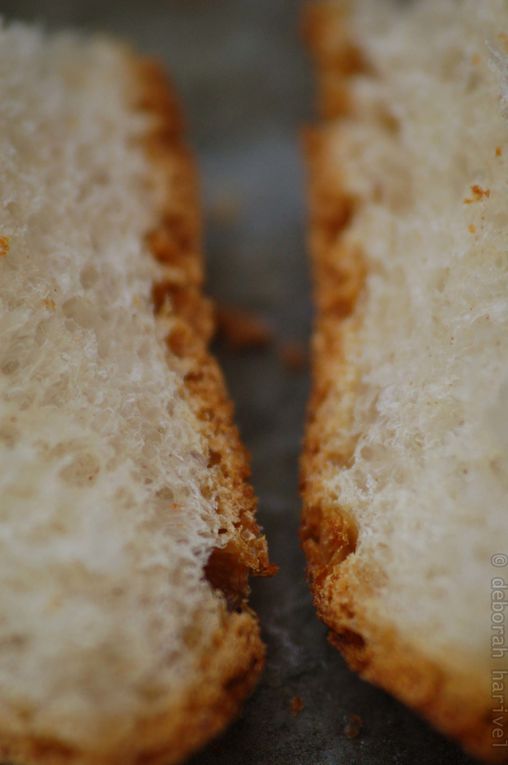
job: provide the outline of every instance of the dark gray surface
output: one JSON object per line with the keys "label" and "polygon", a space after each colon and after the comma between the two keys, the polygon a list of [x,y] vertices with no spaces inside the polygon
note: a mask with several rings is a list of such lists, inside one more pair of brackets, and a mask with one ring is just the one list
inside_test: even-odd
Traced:
{"label": "dark gray surface", "polygon": [[[284,0],[127,0],[121,3],[92,0],[0,0],[0,7],[6,16],[42,20],[51,28],[66,25],[110,31],[131,38],[142,50],[162,56],[171,69],[188,111],[190,134],[200,159],[207,213],[209,291],[218,298],[259,312],[269,320],[280,340],[308,341],[310,321],[309,278],[305,249],[304,179],[297,134],[311,113],[310,71],[298,39],[298,1]],[[246,705],[241,719],[219,740],[192,760],[192,765],[384,765],[466,765],[473,762],[384,693],[365,684],[347,670],[340,656],[326,642],[326,631],[316,619],[304,577],[304,561],[298,542],[300,501],[297,490],[297,463],[308,385],[307,373],[295,374],[284,369],[274,349],[233,355],[219,350],[237,410],[243,436],[253,455],[254,484],[260,499],[259,517],[268,535],[272,559],[282,567],[277,578],[254,583],[254,604],[260,615],[268,650],[267,669],[256,693]],[[359,736],[349,740],[343,730],[350,713],[362,717],[364,724]],[[297,718],[290,714],[291,697],[300,696],[306,706]],[[218,213],[232,198],[238,210],[230,221]]]}

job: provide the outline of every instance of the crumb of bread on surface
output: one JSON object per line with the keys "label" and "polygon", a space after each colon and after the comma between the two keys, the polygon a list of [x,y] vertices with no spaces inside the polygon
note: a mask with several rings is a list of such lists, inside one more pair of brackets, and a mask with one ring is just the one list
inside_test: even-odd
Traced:
{"label": "crumb of bread on surface", "polygon": [[497,145],[495,152],[496,157],[500,157],[503,155],[503,151],[502,147],[498,146]]}
{"label": "crumb of bread on surface", "polygon": [[468,227],[468,229],[469,233],[474,234],[477,232],[477,229],[475,225],[474,224],[470,224]]}
{"label": "crumb of bread on surface", "polygon": [[304,703],[301,697],[297,695],[292,697],[290,704],[291,714],[296,717],[303,711],[304,707]]}
{"label": "crumb of bread on surface", "polygon": [[42,300],[42,302],[43,306],[48,309],[48,310],[53,311],[56,309],[56,305],[55,301],[51,298],[46,298]]}
{"label": "crumb of bread on surface", "polygon": [[5,236],[0,236],[0,257],[4,257],[8,254],[10,247],[10,241],[9,237]]}
{"label": "crumb of bread on surface", "polygon": [[257,348],[258,349],[267,347],[271,342],[273,338],[272,330],[264,320],[255,313],[230,306],[219,305],[216,314],[218,335],[224,339],[226,343],[231,349],[238,350]]}
{"label": "crumb of bread on surface", "polygon": [[306,366],[308,362],[308,358],[305,347],[302,343],[294,341],[289,341],[279,346],[279,356],[282,363],[287,370],[294,372],[298,372],[303,370]]}
{"label": "crumb of bread on surface", "polygon": [[359,715],[355,714],[350,714],[345,724],[344,729],[344,734],[347,738],[352,739],[357,738],[362,730],[363,724],[363,720]]}

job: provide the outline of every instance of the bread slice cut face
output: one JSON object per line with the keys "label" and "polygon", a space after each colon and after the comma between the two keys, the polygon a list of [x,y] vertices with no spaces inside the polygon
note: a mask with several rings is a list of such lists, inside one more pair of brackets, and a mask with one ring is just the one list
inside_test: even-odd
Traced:
{"label": "bread slice cut face", "polygon": [[247,480],[248,468],[218,367],[206,349],[212,326],[210,306],[201,293],[200,225],[193,163],[182,141],[180,118],[171,91],[158,67],[111,41],[64,34],[50,35],[16,24],[0,27],[0,153],[1,157],[0,276],[0,757],[25,762],[136,763],[177,762],[224,726],[253,685],[264,660],[256,618],[246,606],[248,574],[267,571],[266,545],[254,520],[254,497]]}
{"label": "bread slice cut face", "polygon": [[311,218],[310,242],[314,264],[318,315],[314,338],[314,385],[303,460],[304,517],[302,535],[317,609],[350,663],[368,679],[383,686],[483,758],[506,760],[507,711],[498,722],[499,695],[508,697],[507,656],[508,605],[496,606],[508,583],[508,244],[507,232],[508,90],[508,5],[502,0],[422,0],[403,4],[381,0],[316,4],[308,16],[307,33],[318,64],[323,121],[308,136]]}

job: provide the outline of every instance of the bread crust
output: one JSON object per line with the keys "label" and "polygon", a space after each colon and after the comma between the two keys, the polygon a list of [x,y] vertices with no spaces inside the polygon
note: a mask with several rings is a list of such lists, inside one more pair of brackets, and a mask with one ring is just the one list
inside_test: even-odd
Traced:
{"label": "bread crust", "polygon": [[[142,96],[141,106],[159,118],[159,126],[148,139],[147,150],[158,167],[169,163],[168,172],[177,173],[180,184],[172,182],[168,208],[159,228],[149,238],[154,257],[171,267],[167,282],[155,286],[155,306],[162,292],[170,297],[173,314],[177,314],[179,321],[167,340],[172,352],[181,356],[185,366],[185,390],[187,399],[201,426],[202,435],[209,448],[209,467],[215,470],[214,490],[218,499],[218,509],[230,534],[228,545],[213,551],[205,572],[212,586],[225,595],[224,626],[213,638],[212,647],[202,659],[202,677],[173,710],[147,726],[148,740],[161,738],[161,743],[141,755],[140,763],[177,763],[220,731],[238,712],[245,697],[252,691],[264,665],[265,648],[261,640],[257,617],[248,606],[249,575],[269,576],[276,570],[269,563],[266,540],[255,521],[257,501],[250,480],[249,457],[234,423],[234,411],[218,364],[207,348],[214,331],[213,313],[209,301],[203,296],[203,270],[199,194],[194,160],[183,139],[183,124],[177,100],[163,68],[157,62],[146,60],[138,63]],[[175,200],[175,188],[181,192]]]}
{"label": "bread crust", "polygon": [[138,95],[132,107],[154,116],[155,127],[146,138],[144,147],[155,171],[167,177],[168,200],[158,228],[149,235],[148,244],[155,258],[167,267],[164,281],[153,286],[154,309],[163,313],[167,297],[171,304],[172,328],[166,342],[180,360],[184,384],[182,392],[198,420],[203,438],[209,447],[209,466],[213,471],[213,486],[202,486],[204,494],[213,490],[218,499],[218,510],[230,539],[225,548],[213,551],[205,571],[212,587],[223,593],[222,625],[201,657],[199,680],[179,695],[163,713],[134,723],[128,739],[112,745],[103,740],[83,751],[72,748],[57,740],[13,737],[2,733],[0,739],[0,759],[39,765],[172,765],[181,761],[222,730],[238,712],[245,697],[252,691],[263,668],[265,651],[256,616],[248,606],[249,575],[271,575],[274,569],[269,564],[266,541],[255,521],[256,498],[249,482],[250,470],[248,456],[233,421],[233,410],[219,366],[207,349],[213,329],[211,305],[202,293],[203,273],[197,179],[193,158],[183,139],[183,126],[177,100],[161,66],[155,61],[138,58],[126,51],[126,65],[132,69],[133,91]]}
{"label": "bread crust", "polygon": [[[352,403],[355,397],[356,373],[345,350],[355,344],[359,320],[357,309],[365,275],[362,253],[347,247],[343,235],[361,202],[351,198],[334,171],[329,170],[330,132],[325,119],[354,113],[354,104],[347,86],[351,76],[370,67],[348,34],[344,14],[335,1],[310,6],[305,17],[304,32],[317,64],[321,107],[324,120],[321,125],[308,131],[305,142],[309,170],[310,248],[313,267],[317,313],[312,341],[312,386],[301,465],[301,487],[303,502],[301,538],[308,564],[308,575],[318,615],[331,630],[330,641],[342,652],[350,666],[368,680],[384,688],[425,717],[444,733],[456,739],[473,755],[492,762],[508,762],[504,749],[493,747],[492,729],[493,701],[467,667],[462,674],[426,656],[392,627],[374,622],[365,607],[374,582],[383,574],[360,565],[355,553],[358,530],[347,508],[341,507],[327,489],[327,479],[351,459],[355,444],[348,432]],[[345,431],[341,450],[331,446],[330,434]]]}

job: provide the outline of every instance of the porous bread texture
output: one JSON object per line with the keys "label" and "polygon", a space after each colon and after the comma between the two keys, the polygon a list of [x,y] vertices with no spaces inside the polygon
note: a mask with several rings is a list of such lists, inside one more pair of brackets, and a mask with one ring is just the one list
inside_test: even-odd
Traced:
{"label": "porous bread texture", "polygon": [[[164,220],[169,233],[179,222],[176,158],[166,157],[159,171],[146,143],[159,124],[154,110],[137,108],[145,83],[130,52],[105,40],[83,40],[68,33],[51,37],[18,24],[0,28],[0,80],[2,88],[0,144],[3,199],[0,228],[9,250],[0,260],[0,499],[0,730],[15,743],[1,752],[28,752],[34,760],[54,757],[27,745],[28,739],[61,743],[70,750],[114,751],[136,733],[121,761],[135,760],[143,749],[144,726],[167,761],[175,761],[225,724],[260,669],[262,656],[255,619],[247,613],[227,616],[223,595],[214,591],[202,572],[212,552],[235,544],[253,547],[262,569],[267,554],[251,515],[253,499],[244,483],[245,458],[236,458],[242,472],[227,497],[234,505],[225,507],[220,454],[210,455],[210,432],[220,444],[238,445],[218,372],[203,349],[197,357],[210,378],[208,395],[217,412],[206,412],[206,394],[199,401],[185,375],[196,361],[185,349],[173,353],[165,338],[183,325],[167,292],[159,315],[154,316],[153,287],[175,279],[170,266],[155,261],[150,252],[156,245],[146,236]],[[189,251],[186,256],[199,274],[199,252]],[[201,682],[203,704],[213,706],[203,717],[198,689]],[[189,338],[198,346],[197,335],[182,322]],[[240,692],[222,686],[235,681]],[[170,139],[175,127],[163,125]]]}
{"label": "porous bread texture", "polygon": [[390,689],[487,758],[505,757],[491,747],[491,670],[505,665],[491,656],[491,581],[505,571],[491,565],[491,555],[508,551],[508,396],[508,254],[506,248],[506,111],[508,7],[504,1],[428,0],[404,4],[362,1],[347,3],[330,2],[318,9],[311,34],[321,69],[321,86],[327,123],[310,138],[314,249],[320,314],[315,339],[315,385],[303,467],[305,507],[303,533],[317,605],[355,666]]}
{"label": "porous bread texture", "polygon": [[[342,244],[362,249],[367,273],[365,288],[357,310],[361,318],[357,341],[348,356],[359,377],[350,426],[355,445],[351,466],[336,473],[328,491],[353,510],[361,528],[356,555],[379,564],[385,574],[382,608],[416,641],[449,662],[489,662],[491,556],[508,546],[508,323],[507,180],[505,158],[496,156],[497,147],[506,148],[508,125],[499,106],[500,83],[486,41],[499,48],[499,30],[508,29],[508,7],[502,0],[486,4],[449,2],[419,2],[396,23],[386,11],[375,14],[371,4],[358,4],[353,26],[378,76],[358,78],[351,88],[357,111],[350,123],[343,120],[330,146],[331,158],[349,194],[360,202]],[[407,46],[418,36],[429,42]],[[394,121],[383,125],[386,112]]]}

